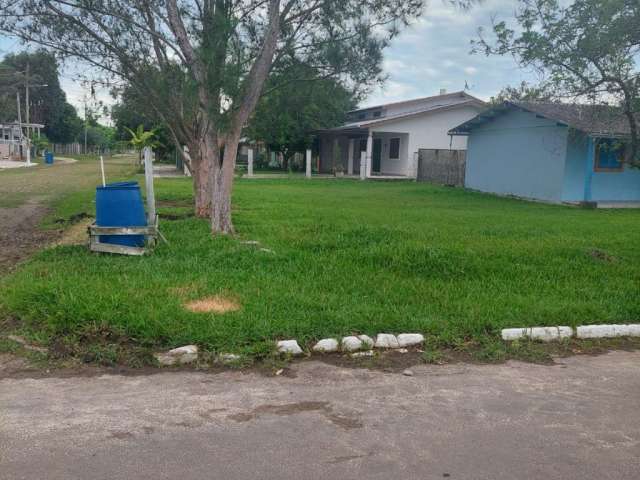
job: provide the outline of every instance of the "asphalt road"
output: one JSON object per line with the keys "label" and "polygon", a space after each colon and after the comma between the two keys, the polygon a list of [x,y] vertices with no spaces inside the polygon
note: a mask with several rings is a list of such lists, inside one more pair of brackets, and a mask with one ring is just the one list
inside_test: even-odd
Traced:
{"label": "asphalt road", "polygon": [[295,379],[234,371],[217,374],[179,372],[142,376],[109,375],[65,378],[4,378],[0,380],[0,479],[13,479],[357,479],[582,479],[640,479],[640,352],[615,352],[597,357],[578,356],[560,360],[557,366],[544,366],[512,362],[502,365],[485,366],[461,364],[413,367],[414,376],[332,366],[317,362],[303,362],[294,366]]}

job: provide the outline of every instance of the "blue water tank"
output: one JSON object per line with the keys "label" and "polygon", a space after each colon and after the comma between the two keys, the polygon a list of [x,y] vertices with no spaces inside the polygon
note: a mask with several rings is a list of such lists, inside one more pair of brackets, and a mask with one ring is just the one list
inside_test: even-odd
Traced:
{"label": "blue water tank", "polygon": [[[102,227],[123,227],[146,226],[147,223],[140,188],[137,182],[117,182],[96,188],[96,225]],[[100,242],[114,244],[140,247],[144,246],[144,235],[100,235]]]}
{"label": "blue water tank", "polygon": [[46,151],[45,154],[45,163],[48,164],[53,164],[54,162],[54,157],[53,152]]}

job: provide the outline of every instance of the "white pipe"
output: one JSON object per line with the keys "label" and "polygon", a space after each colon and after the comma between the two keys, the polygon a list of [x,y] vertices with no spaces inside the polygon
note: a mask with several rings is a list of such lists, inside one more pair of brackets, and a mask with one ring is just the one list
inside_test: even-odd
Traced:
{"label": "white pipe", "polygon": [[104,168],[104,164],[103,157],[104,156],[100,155],[100,164],[101,168],[102,184],[104,188],[106,185],[105,173]]}

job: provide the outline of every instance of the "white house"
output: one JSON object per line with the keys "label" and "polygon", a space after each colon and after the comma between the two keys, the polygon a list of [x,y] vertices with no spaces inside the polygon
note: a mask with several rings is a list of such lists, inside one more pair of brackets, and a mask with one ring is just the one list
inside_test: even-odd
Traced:
{"label": "white house", "polygon": [[335,128],[319,131],[319,172],[326,173],[341,170],[349,175],[358,175],[362,178],[397,177],[415,178],[417,174],[417,161],[419,149],[466,149],[466,137],[451,137],[448,133],[450,129],[474,117],[486,107],[484,102],[464,92],[446,93],[442,90],[440,95],[375,106],[352,111],[347,114],[347,123]]}
{"label": "white house", "polygon": [[10,160],[17,161],[24,160],[26,157],[29,162],[28,153],[28,139],[31,132],[36,132],[37,136],[40,137],[40,130],[45,126],[41,124],[12,122],[14,123],[0,124],[0,160]]}

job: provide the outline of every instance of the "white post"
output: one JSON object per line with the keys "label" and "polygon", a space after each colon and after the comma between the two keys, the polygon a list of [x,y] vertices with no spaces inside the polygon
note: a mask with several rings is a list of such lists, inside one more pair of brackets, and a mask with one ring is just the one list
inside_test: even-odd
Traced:
{"label": "white post", "polygon": [[360,158],[360,179],[365,181],[366,177],[366,162],[367,164],[366,157],[366,152],[362,150]]}
{"label": "white post", "polygon": [[353,171],[354,149],[354,140],[352,137],[350,140],[349,138],[348,155],[348,175],[353,175]]}
{"label": "white post", "polygon": [[372,133],[370,130],[367,138],[366,151],[366,176],[367,178],[371,177],[372,171],[372,156],[373,140]]}
{"label": "white post", "polygon": [[144,152],[145,177],[147,208],[147,225],[155,225],[156,212],[155,209],[154,181],[153,178],[153,171],[152,152],[150,147],[145,147]]}
{"label": "white post", "polygon": [[312,174],[312,168],[311,164],[312,158],[312,153],[311,149],[307,149],[306,152],[306,178],[311,178]]}
{"label": "white post", "polygon": [[[189,168],[185,162],[183,162],[183,166],[184,174],[185,176],[190,177],[192,176],[191,172],[189,169]],[[188,158],[190,158],[188,146],[184,145],[183,150]]]}
{"label": "white post", "polygon": [[27,136],[26,140],[25,145],[26,143],[26,162],[27,166],[30,166],[31,164],[31,149],[30,140]]}
{"label": "white post", "polygon": [[252,148],[248,148],[248,160],[247,173],[249,177],[253,177],[254,174],[253,169],[253,160],[254,162],[253,150]]}
{"label": "white post", "polygon": [[100,155],[100,166],[101,168],[102,184],[104,188],[106,185],[105,173],[104,168],[104,164],[103,157],[104,156]]}

